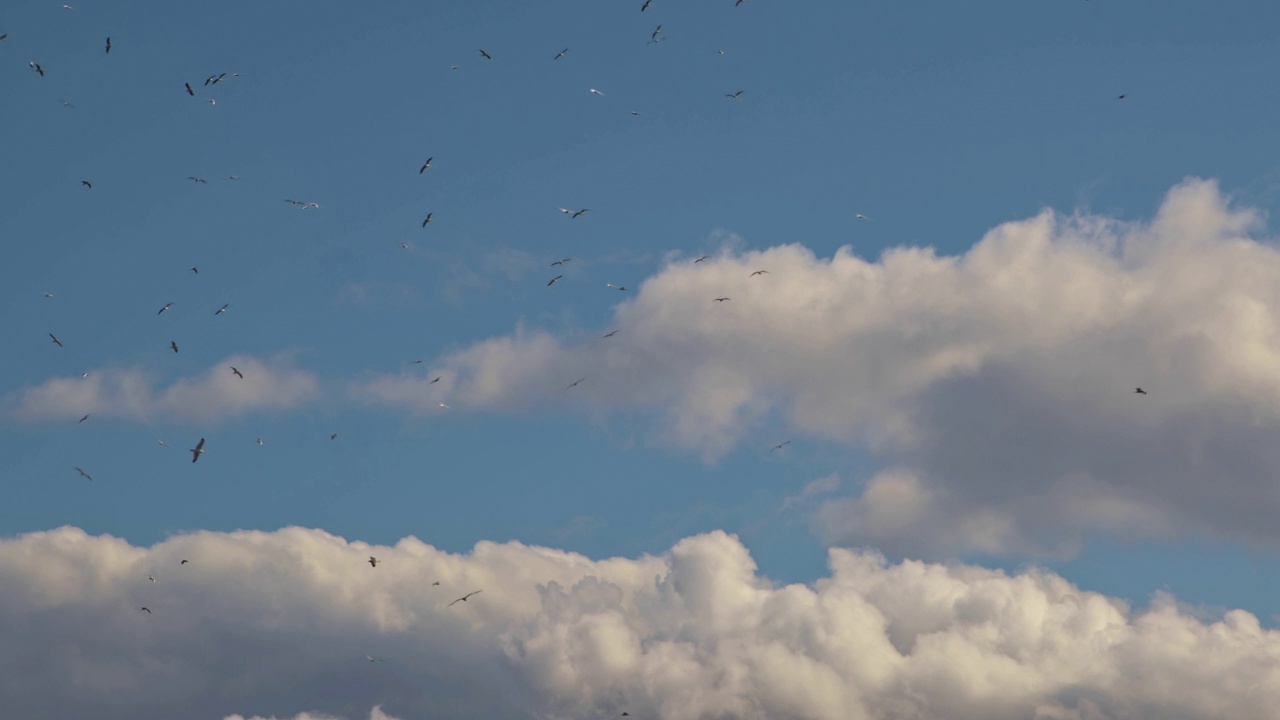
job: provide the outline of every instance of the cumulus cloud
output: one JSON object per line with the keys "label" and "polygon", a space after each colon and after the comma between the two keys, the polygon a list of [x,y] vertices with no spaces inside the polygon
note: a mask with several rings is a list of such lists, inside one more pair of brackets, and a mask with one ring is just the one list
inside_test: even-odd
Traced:
{"label": "cumulus cloud", "polygon": [[[444,402],[459,410],[510,410],[558,400],[595,412],[640,410],[652,415],[655,436],[714,460],[767,423],[783,422],[789,431],[863,449],[881,462],[881,474],[858,485],[857,496],[830,500],[819,517],[819,528],[830,542],[879,545],[893,552],[1007,552],[1070,555],[1090,531],[1140,539],[1202,534],[1278,547],[1280,446],[1272,441],[1280,423],[1280,251],[1259,237],[1260,214],[1231,204],[1212,181],[1189,180],[1172,189],[1150,222],[1127,222],[1091,215],[1047,212],[994,228],[962,255],[944,256],[929,248],[898,247],[867,261],[846,248],[822,259],[800,244],[757,251],[727,250],[706,262],[672,261],[615,309],[615,338],[581,340],[523,328],[438,359],[435,373],[447,378],[435,387],[408,375],[379,377],[357,389],[369,400],[423,410]],[[592,379],[567,395],[559,390],[582,375]]]}
{"label": "cumulus cloud", "polygon": [[[874,553],[832,549],[829,575],[810,585],[777,585],[759,575],[747,549],[735,537],[719,532],[685,538],[663,555],[594,561],[572,553],[520,544],[481,542],[468,554],[448,554],[413,538],[377,547],[308,529],[179,535],[147,548],[62,527],[0,541],[0,705],[15,717],[74,718],[270,717],[323,718],[391,717],[595,718],[621,715],[669,720],[756,718],[975,720],[1092,718],[1271,718],[1280,702],[1280,632],[1262,628],[1255,617],[1238,609],[1205,621],[1160,595],[1144,610],[1074,586],[1052,573],[1033,569],[1015,575],[969,566],[908,561],[894,564]],[[449,600],[479,588],[484,592],[449,608]]]}
{"label": "cumulus cloud", "polygon": [[[91,371],[87,377],[51,378],[38,385],[11,394],[6,400],[9,416],[22,420],[51,420],[80,418],[85,414],[145,421],[158,416],[204,421],[224,419],[262,411],[279,411],[299,406],[315,399],[319,394],[319,383],[313,375],[276,360],[261,360],[250,356],[236,355],[220,361],[200,376],[181,378],[161,388],[147,372],[137,369],[107,369]],[[243,378],[233,375],[231,366],[241,371]]]}
{"label": "cumulus cloud", "polygon": [[[345,720],[346,719],[333,716],[316,714],[304,712],[292,717],[287,720]],[[398,719],[383,712],[380,706],[375,706],[369,714],[369,720],[398,720]],[[248,720],[285,720],[284,718],[254,716]],[[223,720],[246,720],[246,718],[240,715],[230,715]]]}

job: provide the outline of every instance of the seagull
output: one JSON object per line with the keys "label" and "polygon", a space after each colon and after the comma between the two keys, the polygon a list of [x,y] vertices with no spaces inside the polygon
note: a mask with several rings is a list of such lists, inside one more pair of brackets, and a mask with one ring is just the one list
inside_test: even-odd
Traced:
{"label": "seagull", "polygon": [[551,266],[562,266],[563,264],[571,261],[571,258],[565,258],[551,263]]}
{"label": "seagull", "polygon": [[658,42],[658,35],[663,32],[663,27],[660,23],[651,34],[651,42]]}
{"label": "seagull", "polygon": [[460,68],[461,67],[456,65],[452,65],[448,68],[451,70],[459,70]]}
{"label": "seagull", "polygon": [[230,303],[222,305],[215,313],[215,316],[219,315],[223,313],[228,309]]}
{"label": "seagull", "polygon": [[189,268],[190,271],[197,275],[199,274],[199,271],[197,266],[192,266],[194,267]]}
{"label": "seagull", "polygon": [[89,181],[85,180],[83,180],[79,183],[89,189],[92,189],[92,185]]}
{"label": "seagull", "polygon": [[159,445],[163,447],[170,447],[164,441],[157,437],[154,438]]}
{"label": "seagull", "polygon": [[726,297],[719,297],[714,299],[715,302],[722,302],[730,300],[732,298]]}
{"label": "seagull", "polygon": [[432,583],[432,586],[438,586],[440,585],[440,581],[437,580]]}
{"label": "seagull", "polygon": [[579,216],[589,211],[589,209],[574,210],[565,208],[558,208],[558,210],[564,214],[569,215],[571,219],[577,218]]}
{"label": "seagull", "polygon": [[564,56],[569,50],[569,48],[565,48],[557,53],[553,58],[553,60],[557,60]]}
{"label": "seagull", "polygon": [[409,244],[405,242],[401,242],[399,246],[403,249],[410,249],[410,245]]}
{"label": "seagull", "polygon": [[331,434],[330,439],[332,440],[336,440],[337,436],[338,438],[339,433],[335,432]]}
{"label": "seagull", "polygon": [[788,445],[792,442],[789,439],[773,447],[770,452],[773,452],[781,449],[787,445]]}
{"label": "seagull", "polygon": [[166,311],[169,310],[174,303],[170,302],[165,305],[158,311],[158,315],[162,314]]}
{"label": "seagull", "polygon": [[206,101],[211,105],[216,105],[216,100],[212,98],[210,98]]}
{"label": "seagull", "polygon": [[630,111],[630,114],[633,116],[639,116],[642,114],[638,111]]}
{"label": "seagull", "polygon": [[42,67],[34,61],[29,61],[29,67],[36,72],[42,77],[44,76],[44,72]]}
{"label": "seagull", "polygon": [[383,660],[380,658],[375,658],[369,655],[366,655],[367,658],[369,662],[373,663],[374,662],[380,662]]}
{"label": "seagull", "polygon": [[869,218],[863,214],[859,213],[855,213],[855,218],[857,219],[864,220],[868,220]]}
{"label": "seagull", "polygon": [[562,275],[558,275],[550,280],[547,284],[548,287],[554,284],[558,281],[564,276]]}
{"label": "seagull", "polygon": [[73,467],[78,472],[80,476],[84,477],[90,481],[94,480],[93,479],[90,474],[85,471],[79,467]]}
{"label": "seagull", "polygon": [[305,206],[307,203],[293,199],[285,199],[285,201],[293,205],[298,206]]}
{"label": "seagull", "polygon": [[313,208],[320,209],[320,204],[313,202],[310,202],[303,204],[303,210]]}
{"label": "seagull", "polygon": [[725,96],[736,100],[741,98],[744,91],[739,90],[733,93],[727,94]]}
{"label": "seagull", "polygon": [[188,178],[198,184],[207,184],[206,180],[202,178],[194,176],[188,176]]}
{"label": "seagull", "polygon": [[484,50],[479,48],[479,52],[481,56],[488,60],[490,60],[493,58]]}
{"label": "seagull", "polygon": [[645,0],[641,8],[641,12],[645,12],[651,4],[652,0]]}
{"label": "seagull", "polygon": [[183,559],[180,561],[180,565],[184,565],[189,563],[189,560],[185,559]]}
{"label": "seagull", "polygon": [[256,442],[260,446],[264,445],[263,444],[263,442],[262,438],[258,437]]}
{"label": "seagull", "polygon": [[438,382],[442,379],[442,376],[437,376],[428,383],[429,384],[434,384]]}
{"label": "seagull", "polygon": [[191,96],[195,96],[194,90],[192,88],[189,83],[184,82],[184,86],[187,93]]}
{"label": "seagull", "polygon": [[197,444],[196,447],[191,449],[190,451],[193,455],[193,463],[197,462],[199,458],[203,453],[203,447],[205,443],[205,439],[201,438]]}
{"label": "seagull", "polygon": [[586,377],[584,377],[570,384],[566,389],[566,390],[574,388],[586,379]]}
{"label": "seagull", "polygon": [[452,408],[448,405],[442,402],[438,403],[439,407],[445,409],[450,409]]}
{"label": "seagull", "polygon": [[54,335],[50,332],[49,335],[52,339],[52,342],[60,347],[64,347],[63,343]]}
{"label": "seagull", "polygon": [[748,277],[753,277],[757,275],[768,274],[768,270],[759,270],[754,272]]}
{"label": "seagull", "polygon": [[153,576],[148,576],[148,580],[153,584],[156,582],[156,578]]}
{"label": "seagull", "polygon": [[726,54],[724,50],[722,49],[718,49],[714,52],[717,54],[722,56]]}
{"label": "seagull", "polygon": [[44,292],[44,297],[47,298],[53,298],[54,294],[50,292]]}
{"label": "seagull", "polygon": [[421,167],[419,173],[421,174],[425,172],[425,170],[429,169],[432,161],[434,156],[427,158]]}
{"label": "seagull", "polygon": [[1140,394],[1144,395],[1148,394],[1147,392],[1140,387],[1139,387],[1135,389],[1135,394]]}
{"label": "seagull", "polygon": [[228,175],[228,180],[236,180],[240,179],[239,176],[233,175],[229,176]]}
{"label": "seagull", "polygon": [[459,602],[464,602],[470,597],[480,593],[483,590],[477,590],[455,600],[447,605],[446,607],[449,607]]}
{"label": "seagull", "polygon": [[235,375],[241,379],[245,378],[244,377],[241,371],[240,371],[234,366],[230,366],[230,368],[234,375]]}
{"label": "seagull", "polygon": [[106,39],[105,50],[105,54],[109,54],[112,46],[111,42],[111,38],[108,36]]}
{"label": "seagull", "polygon": [[589,93],[598,95],[602,97],[606,96],[600,91],[594,88],[590,88]]}
{"label": "seagull", "polygon": [[179,352],[179,348],[175,341],[171,341],[170,347],[173,351],[173,352],[177,353]]}
{"label": "seagull", "polygon": [[607,282],[606,286],[610,288],[614,288],[620,291],[625,291],[628,289],[624,286],[617,286]]}
{"label": "seagull", "polygon": [[704,261],[710,259],[708,258],[710,257],[705,255],[698,258],[694,261],[694,264],[696,264]]}
{"label": "seagull", "polygon": [[89,419],[91,416],[91,414],[85,414],[78,422],[78,423],[82,423]]}
{"label": "seagull", "polygon": [[148,608],[144,606],[140,608],[140,611],[144,611],[148,613],[148,614],[152,614],[152,611]]}
{"label": "seagull", "polygon": [[574,212],[570,215],[571,219],[575,219],[580,216],[590,211],[584,208]]}
{"label": "seagull", "polygon": [[1122,94],[1117,97],[1118,100],[1122,100],[1126,98],[1126,94]]}
{"label": "seagull", "polygon": [[602,336],[602,339],[605,339],[611,337],[615,335],[619,332],[618,330],[614,330]]}
{"label": "seagull", "polygon": [[370,556],[368,561],[371,566],[376,568],[376,567],[378,563],[379,562],[377,558],[373,556]]}
{"label": "seagull", "polygon": [[739,6],[745,2],[747,0],[736,0],[735,5],[735,7]]}
{"label": "seagull", "polygon": [[429,212],[422,222],[421,227],[425,228],[427,224],[428,224],[432,221],[433,213]]}

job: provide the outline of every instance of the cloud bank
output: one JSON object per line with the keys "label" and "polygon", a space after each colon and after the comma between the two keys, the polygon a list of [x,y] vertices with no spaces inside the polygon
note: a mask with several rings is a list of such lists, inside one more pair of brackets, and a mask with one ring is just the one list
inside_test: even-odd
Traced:
{"label": "cloud bank", "polygon": [[[280,411],[300,406],[318,398],[320,385],[314,375],[279,362],[238,355],[220,361],[200,376],[180,379],[159,388],[147,372],[137,369],[107,369],[90,371],[86,377],[51,378],[36,386],[11,394],[6,400],[9,416],[25,421],[78,419],[86,414],[140,421],[161,417],[197,421],[217,421],[263,411]],[[238,369],[243,377],[233,374],[231,367]]]}
{"label": "cloud bank", "polygon": [[[747,550],[735,537],[719,532],[685,538],[661,556],[594,561],[572,553],[514,543],[481,542],[468,554],[448,554],[410,537],[392,547],[367,545],[309,529],[179,535],[148,548],[68,527],[0,540],[0,703],[13,717],[143,719],[182,717],[365,717],[371,707],[394,717],[593,718],[743,718],[1021,720],[1128,718],[1271,718],[1280,702],[1280,635],[1238,609],[1207,623],[1163,596],[1136,613],[1117,600],[1077,588],[1050,572],[1031,570],[1014,575],[968,566],[909,561],[891,565],[875,553],[832,549],[829,575],[812,585],[777,586],[760,576]],[[478,589],[483,593],[449,607],[450,600]]]}
{"label": "cloud bank", "polygon": [[[429,377],[445,378],[434,386],[410,375],[382,376],[356,389],[367,400],[425,412],[445,401],[455,410],[509,410],[562,401],[590,412],[638,411],[652,415],[655,437],[713,460],[769,425],[869,452],[883,468],[848,497],[830,500],[818,515],[818,528],[830,543],[872,544],[905,554],[981,551],[1064,556],[1075,553],[1090,532],[1132,539],[1208,535],[1280,548],[1280,444],[1273,442],[1280,424],[1280,251],[1259,237],[1260,213],[1233,206],[1212,181],[1188,180],[1171,190],[1151,220],[1133,223],[1087,214],[1064,216],[1050,211],[997,227],[961,255],[943,256],[928,248],[899,247],[870,262],[844,248],[824,259],[798,244],[670,263],[616,308],[613,338],[570,339],[523,328],[439,359]],[[564,387],[581,376],[588,379],[568,394]]]}

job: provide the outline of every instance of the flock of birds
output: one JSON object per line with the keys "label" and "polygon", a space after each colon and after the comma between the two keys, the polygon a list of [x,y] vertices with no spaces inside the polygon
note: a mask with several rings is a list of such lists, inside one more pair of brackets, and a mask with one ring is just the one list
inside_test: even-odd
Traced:
{"label": "flock of birds", "polygon": [[[191,82],[183,82],[181,91],[193,98],[204,91],[241,77],[240,73],[220,71],[208,75],[194,87]],[[295,208],[304,210],[321,209],[321,205],[313,201],[287,198],[283,201]],[[578,220],[591,212],[590,208],[561,208],[555,208],[571,220]],[[205,453],[206,438],[200,438],[190,450],[192,463],[198,462]],[[649,34],[648,44],[660,43],[666,40],[663,24],[658,24]],[[46,66],[34,58],[27,62],[32,73],[41,78],[46,77]],[[450,601],[445,608],[464,603],[484,591],[478,588]],[[417,174],[424,174],[431,170],[435,156],[429,156],[421,163]],[[737,90],[723,94],[726,99],[741,101],[746,91]],[[419,225],[424,229],[433,222],[434,212],[427,212]],[[571,262],[573,258],[565,257],[550,263],[553,268],[562,267]],[[565,278],[564,274],[558,274],[546,281],[546,287],[554,286]],[[770,273],[768,269],[756,269],[747,278],[762,278]],[[174,307],[175,302],[165,302],[156,313],[162,316]],[[245,374],[236,366],[229,366],[229,372],[240,380],[244,380]],[[198,185],[208,184],[206,178],[191,174],[187,179]],[[64,342],[51,331],[48,338],[59,348],[65,348]],[[552,60],[559,61],[571,51],[566,47],[553,54]],[[232,305],[224,303],[213,312],[214,317],[225,314]],[[113,48],[112,37],[106,36],[103,53],[109,55]],[[638,9],[642,13],[649,12],[654,0],[644,0]],[[494,61],[493,55],[482,47],[477,54],[486,61]],[[788,439],[772,447],[770,453],[781,451],[792,442]],[[77,465],[74,469],[82,478],[93,481],[92,475]],[[373,570],[384,562],[370,555],[367,561]],[[629,290],[626,286],[607,282],[606,287],[622,292]],[[172,339],[167,347],[174,353],[180,353],[180,345]],[[83,178],[79,185],[88,190],[93,190],[93,181]],[[588,379],[583,376],[567,386],[566,390],[575,388]],[[710,302],[723,303],[731,301],[731,296],[716,296]],[[589,89],[589,94],[604,97],[606,93],[594,87]],[[866,214],[854,213],[856,221],[870,221]],[[693,264],[701,263],[711,258],[705,255],[692,260]],[[602,336],[606,339],[615,336],[620,331],[615,329]],[[142,606],[139,611],[151,615],[154,611],[148,606]],[[382,658],[367,655],[368,662],[381,662]],[[192,266],[187,270],[199,276],[199,266]],[[734,7],[742,6],[747,0],[733,0]],[[216,98],[205,97],[207,104],[216,105]],[[78,421],[82,423],[90,419],[91,413],[87,413]],[[147,578],[152,585],[158,582],[154,574]],[[8,32],[0,34],[0,43],[8,39]],[[1133,392],[1143,395],[1148,393],[1140,387]],[[180,566],[190,565],[189,559],[181,559]],[[240,176],[230,175],[226,180],[237,181]],[[168,447],[165,441],[155,438],[161,446]],[[331,441],[339,438],[336,432],[330,435]],[[436,376],[430,383],[440,382],[441,377]],[[68,11],[76,9],[69,5],[62,5]],[[451,65],[449,70],[458,70],[461,66]],[[725,50],[716,50],[717,55],[725,55]],[[401,243],[401,248],[409,248],[408,243]],[[52,299],[53,293],[46,292],[45,296]],[[440,407],[448,409],[448,405],[439,402]],[[257,443],[262,446],[263,438],[257,438]],[[640,115],[640,111],[631,111],[631,115]],[[64,106],[73,107],[69,102],[63,101]],[[1123,100],[1127,97],[1122,94],[1116,99]],[[421,364],[423,360],[415,360],[413,364]],[[629,712],[622,712],[620,716],[629,716]],[[440,586],[438,579],[432,586]]]}

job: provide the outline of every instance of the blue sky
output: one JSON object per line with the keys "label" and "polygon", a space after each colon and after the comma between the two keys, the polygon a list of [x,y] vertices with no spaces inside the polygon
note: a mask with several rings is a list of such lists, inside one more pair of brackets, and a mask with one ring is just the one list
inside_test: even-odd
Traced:
{"label": "blue sky", "polygon": [[[1255,530],[1247,508],[1269,509],[1272,459],[1262,435],[1199,426],[1240,412],[1256,381],[1234,335],[1204,352],[1124,326],[1024,347],[1017,322],[973,346],[1013,348],[902,389],[905,406],[880,399],[891,375],[875,375],[849,394],[804,383],[845,362],[841,353],[797,352],[722,376],[710,355],[822,343],[815,317],[798,312],[755,334],[717,336],[675,303],[702,254],[712,272],[774,267],[760,282],[789,282],[778,267],[823,268],[844,249],[896,279],[890,328],[929,318],[879,361],[908,373],[914,345],[1000,314],[923,292],[950,282],[931,271],[895,271],[884,250],[927,247],[959,268],[986,267],[973,250],[992,229],[1054,212],[1056,243],[1076,231],[1112,248],[1120,270],[1141,273],[1146,239],[1220,199],[1227,210],[1204,232],[1227,246],[1243,237],[1268,259],[1274,232],[1264,219],[1280,199],[1274,104],[1278,9],[1238,2],[776,2],[612,2],[290,2],[221,4],[216,10],[180,4],[13,1],[0,10],[0,119],[8,137],[0,173],[0,324],[5,330],[0,391],[0,535],[13,536],[69,525],[147,545],[190,531],[274,530],[296,524],[379,545],[413,535],[440,549],[464,553],[481,540],[516,540],[601,558],[664,553],[683,538],[719,529],[738,535],[769,579],[807,583],[826,576],[828,546],[868,546],[897,557],[964,561],[997,568],[1047,567],[1083,588],[1145,604],[1162,589],[1191,606],[1246,609],[1274,626],[1278,536]],[[1135,444],[1156,454],[1203,438],[1204,462],[1169,459],[1173,483],[1223,491],[1217,499],[1166,500],[1149,478],[1129,484],[1127,464],[1084,461],[1105,505],[1129,507],[1130,519],[1067,521],[1051,539],[1018,530],[988,543],[957,522],[953,540],[927,541],[834,520],[882,474],[902,466],[963,507],[989,496],[988,467],[1091,424],[1091,412],[1129,413],[1105,402],[1037,415],[968,446],[958,430],[928,441],[982,455],[970,480],[927,479],[949,455],[913,447],[896,413],[971,391],[948,383],[960,376],[1002,391],[1036,379],[1048,399],[1089,395],[1067,377],[1130,355],[1169,362],[1117,378],[1113,394],[1127,404],[1134,385],[1155,384],[1166,398],[1187,366],[1241,385],[1224,390],[1208,380],[1169,404],[1167,419],[1134,422]],[[1211,252],[1224,266],[1204,271],[1206,305],[1239,308],[1231,274],[1254,264]],[[1060,356],[1080,346],[1102,350],[1039,376],[1025,357]],[[815,293],[793,306],[853,317],[862,307]],[[821,285],[817,274],[778,291],[794,299]],[[1280,310],[1270,298],[1240,290],[1267,319]],[[714,408],[735,391],[747,398],[725,420]],[[1182,258],[1178,279],[1197,288],[1197,260]],[[853,347],[875,346],[887,329],[849,336]],[[1254,428],[1276,429],[1270,410],[1253,408]],[[263,385],[232,386],[234,363]],[[208,443],[198,465],[183,451],[203,437]],[[1230,469],[1214,464],[1219,448],[1235,448]],[[1258,488],[1259,500],[1229,497],[1236,487]],[[719,310],[743,308],[745,284]],[[1077,452],[1102,458],[1111,449],[1082,443]],[[1011,526],[1039,521],[1008,508]],[[1016,288],[990,308],[1019,305]],[[826,404],[865,408],[848,419]],[[573,220],[557,208],[591,209]]]}

